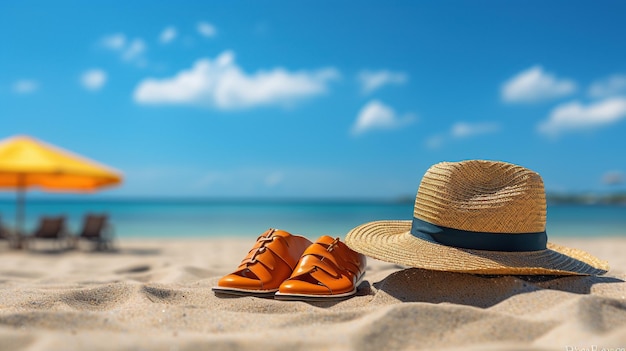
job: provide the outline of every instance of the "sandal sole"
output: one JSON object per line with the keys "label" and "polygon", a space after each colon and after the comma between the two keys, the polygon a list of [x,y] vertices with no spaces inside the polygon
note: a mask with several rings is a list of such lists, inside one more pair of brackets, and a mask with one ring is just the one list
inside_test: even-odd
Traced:
{"label": "sandal sole", "polygon": [[311,302],[320,301],[326,301],[340,299],[344,299],[355,295],[358,290],[357,288],[364,279],[365,273],[363,273],[354,285],[355,286],[353,290],[349,292],[340,294],[325,295],[307,294],[281,294],[280,292],[276,292],[274,296],[276,300],[293,301],[313,301]]}
{"label": "sandal sole", "polygon": [[263,298],[273,297],[278,290],[279,289],[267,290],[250,290],[234,288],[217,287],[213,287],[212,290],[215,294],[233,295],[240,296],[244,296],[265,297]]}

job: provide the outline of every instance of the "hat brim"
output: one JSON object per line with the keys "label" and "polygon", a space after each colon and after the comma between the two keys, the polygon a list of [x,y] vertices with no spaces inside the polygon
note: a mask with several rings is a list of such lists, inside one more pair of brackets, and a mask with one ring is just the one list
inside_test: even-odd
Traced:
{"label": "hat brim", "polygon": [[376,259],[411,267],[442,271],[482,274],[535,275],[598,275],[606,273],[609,269],[608,263],[597,258],[584,251],[549,243],[546,250],[521,252],[511,252],[476,250],[452,247],[415,237],[410,232],[412,221],[391,221],[377,221],[363,224],[351,230],[345,238],[345,242],[351,249]]}

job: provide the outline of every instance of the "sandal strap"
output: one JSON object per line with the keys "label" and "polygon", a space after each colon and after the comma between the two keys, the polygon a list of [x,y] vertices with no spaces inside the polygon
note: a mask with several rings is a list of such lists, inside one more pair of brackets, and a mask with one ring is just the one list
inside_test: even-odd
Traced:
{"label": "sandal strap", "polygon": [[[289,244],[285,238],[279,234],[283,231],[277,231],[274,229],[270,229],[256,239],[258,240],[247,255],[241,262],[238,269],[248,268],[249,266],[259,262],[261,263],[271,270],[274,269],[277,262],[276,258],[288,265],[292,270],[297,263],[297,259],[293,257],[282,255],[278,252],[279,250],[275,245],[281,245],[284,253],[284,249],[289,247]],[[266,245],[275,241],[279,242],[271,246]],[[265,253],[270,252],[274,255],[267,254]]]}
{"label": "sandal strap", "polygon": [[298,266],[293,272],[292,277],[302,276],[300,275],[308,274],[317,269],[321,270],[325,272],[334,278],[338,278],[342,276],[339,270],[336,266],[328,261],[325,261],[317,256],[313,255],[306,255],[302,257]]}
{"label": "sandal strap", "polygon": [[325,236],[305,250],[291,278],[297,278],[308,273],[322,284],[324,283],[318,279],[319,274],[311,275],[316,271],[320,270],[326,273],[326,275],[333,279],[339,279],[343,276],[352,279],[362,274],[358,253],[351,250],[337,238],[332,243],[324,242]]}
{"label": "sandal strap", "polygon": [[287,252],[289,247],[289,243],[283,235],[290,235],[282,231],[278,231],[274,229],[270,229],[258,237],[256,243],[241,262],[237,269],[233,274],[241,274],[247,270],[251,272],[261,280],[271,279],[274,269],[281,263],[288,266],[291,272],[298,262],[298,257],[293,257],[279,253],[280,251]]}

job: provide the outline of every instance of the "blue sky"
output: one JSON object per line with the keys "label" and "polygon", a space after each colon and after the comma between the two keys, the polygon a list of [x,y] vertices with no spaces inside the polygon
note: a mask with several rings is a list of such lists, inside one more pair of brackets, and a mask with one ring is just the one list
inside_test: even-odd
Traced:
{"label": "blue sky", "polygon": [[424,172],[435,162],[469,159],[505,160],[540,172],[548,190],[576,192],[625,190],[626,110],[626,3],[615,1],[505,1],[280,2],[254,1],[206,2],[192,1],[6,1],[0,2],[0,138],[25,133],[124,171],[125,183],[98,196],[298,197],[389,198],[414,195]]}

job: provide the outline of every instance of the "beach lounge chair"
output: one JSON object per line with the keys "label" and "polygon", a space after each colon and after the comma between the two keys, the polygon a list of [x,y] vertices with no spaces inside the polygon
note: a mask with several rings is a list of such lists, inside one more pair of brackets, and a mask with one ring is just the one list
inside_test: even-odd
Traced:
{"label": "beach lounge chair", "polygon": [[5,240],[8,244],[8,246],[12,248],[16,247],[17,238],[14,232],[10,229],[3,225],[3,224],[0,220],[0,240]]}
{"label": "beach lounge chair", "polygon": [[31,235],[24,237],[24,247],[29,248],[33,248],[33,243],[39,240],[43,240],[54,243],[59,248],[63,249],[67,248],[69,236],[66,228],[64,216],[57,216],[53,217],[47,216],[40,217],[39,225]]}
{"label": "beach lounge chair", "polygon": [[109,250],[113,248],[114,233],[113,228],[109,222],[106,214],[99,215],[95,214],[88,214],[84,216],[83,226],[79,234],[75,238],[75,246],[77,246],[79,240],[86,240],[95,243],[95,250]]}

